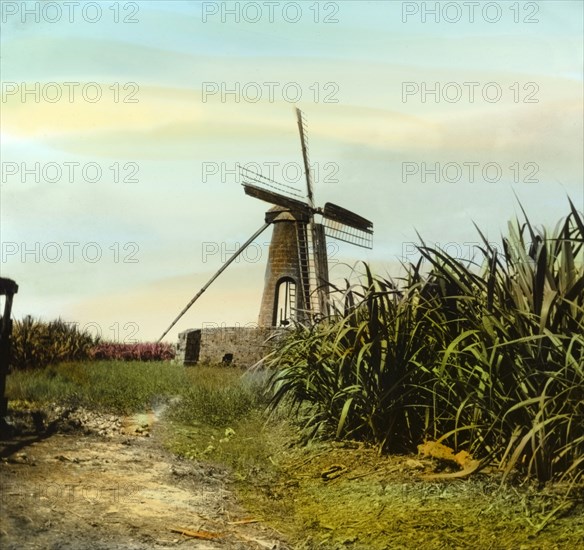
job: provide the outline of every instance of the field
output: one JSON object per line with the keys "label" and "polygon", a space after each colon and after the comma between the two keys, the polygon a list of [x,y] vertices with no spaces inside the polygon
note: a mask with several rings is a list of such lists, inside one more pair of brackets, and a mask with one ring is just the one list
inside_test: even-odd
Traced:
{"label": "field", "polygon": [[[96,341],[59,320],[47,323],[28,318],[14,323],[13,370],[8,379],[12,436],[2,443],[3,544],[10,548],[94,548],[83,528],[88,521],[109,548],[170,548],[180,544],[209,548],[357,548],[365,550],[413,548],[568,549],[584,547],[584,219],[570,201],[570,212],[552,231],[536,227],[526,218],[512,223],[498,250],[477,230],[484,244],[471,261],[420,244],[421,261],[404,267],[404,276],[397,280],[376,276],[365,263],[359,280],[331,289],[331,313],[316,322],[294,326],[260,368],[244,371],[224,366],[181,367],[171,362],[172,346],[161,344],[122,345]],[[117,488],[131,478],[135,502],[106,507],[102,499],[65,499],[62,492],[48,494],[45,487],[69,487],[80,490],[92,480],[110,480]],[[69,511],[83,519],[82,523],[61,519]]]}
{"label": "field", "polygon": [[[428,474],[449,469],[447,463],[414,454],[380,455],[377,448],[353,441],[301,443],[302,435],[284,404],[267,416],[266,373],[247,373],[223,367],[184,368],[165,363],[95,362],[62,364],[35,371],[14,372],[8,379],[12,413],[24,424],[29,411],[37,411],[42,418],[36,430],[30,427],[28,437],[52,431],[60,434],[38,442],[1,464],[3,488],[36,483],[37,490],[45,484],[70,484],[82,474],[76,470],[87,463],[85,473],[99,486],[105,479],[131,482],[136,503],[120,506],[78,499],[45,500],[45,507],[23,507],[23,490],[3,493],[3,537],[7,548],[49,548],[83,548],[87,527],[80,518],[91,519],[93,532],[103,531],[104,549],[115,541],[119,548],[165,548],[195,544],[186,537],[170,533],[171,526],[221,535],[221,539],[206,542],[209,548],[480,548],[578,548],[584,543],[584,506],[581,493],[566,497],[566,486],[555,484],[539,485],[512,478],[501,484],[502,473],[492,466],[466,479],[426,480]],[[188,487],[193,500],[206,495],[196,516],[181,507]],[[166,469],[177,472],[169,481],[160,474]],[[25,518],[44,522],[42,530],[30,524]],[[66,509],[68,520],[60,520],[59,511]],[[29,545],[14,545],[13,535]],[[231,526],[241,520],[255,523]],[[33,456],[37,466],[28,464]]]}

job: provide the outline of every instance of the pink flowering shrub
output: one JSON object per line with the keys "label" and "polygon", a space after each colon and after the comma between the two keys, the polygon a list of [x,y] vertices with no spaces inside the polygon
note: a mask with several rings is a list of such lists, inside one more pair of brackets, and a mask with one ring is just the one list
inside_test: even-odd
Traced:
{"label": "pink flowering shrub", "polygon": [[90,353],[92,359],[101,360],[143,361],[161,361],[172,360],[175,356],[175,350],[173,345],[165,343],[126,343],[104,342],[95,346]]}

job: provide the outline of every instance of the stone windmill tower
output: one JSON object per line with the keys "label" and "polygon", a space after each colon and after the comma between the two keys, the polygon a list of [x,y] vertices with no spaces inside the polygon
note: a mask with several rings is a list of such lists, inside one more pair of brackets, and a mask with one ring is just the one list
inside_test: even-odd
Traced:
{"label": "stone windmill tower", "polygon": [[298,251],[298,242],[299,224],[308,223],[301,216],[289,209],[276,206],[266,213],[266,221],[270,220],[273,225],[273,229],[265,275],[264,288],[258,322],[259,326],[276,326],[288,324],[295,315],[303,321],[305,316],[301,314],[308,310],[306,299],[302,292],[298,292],[302,278],[302,271]]}

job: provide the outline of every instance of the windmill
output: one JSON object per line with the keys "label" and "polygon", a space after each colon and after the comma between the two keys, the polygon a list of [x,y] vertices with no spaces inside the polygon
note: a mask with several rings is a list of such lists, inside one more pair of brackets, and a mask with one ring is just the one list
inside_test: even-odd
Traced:
{"label": "windmill", "polygon": [[365,248],[372,248],[373,223],[368,220],[346,209],[332,203],[325,203],[324,207],[317,207],[315,203],[312,176],[308,146],[307,126],[302,111],[296,107],[296,114],[306,180],[306,193],[292,186],[274,181],[261,174],[242,167],[240,168],[245,194],[274,205],[265,215],[265,222],[213,276],[185,307],[161,337],[160,341],[220,274],[269,226],[273,225],[258,326],[267,327],[285,326],[295,321],[309,321],[328,314],[328,263],[326,238],[329,237]]}
{"label": "windmill", "polygon": [[259,322],[260,326],[277,326],[295,320],[309,320],[328,314],[328,264],[326,236],[366,248],[372,248],[373,224],[368,220],[335,204],[327,203],[321,208],[316,206],[308,145],[307,126],[302,111],[296,107],[296,115],[306,179],[306,194],[290,186],[273,181],[260,174],[241,168],[245,194],[275,205],[266,215],[266,222],[274,225],[267,268]]}

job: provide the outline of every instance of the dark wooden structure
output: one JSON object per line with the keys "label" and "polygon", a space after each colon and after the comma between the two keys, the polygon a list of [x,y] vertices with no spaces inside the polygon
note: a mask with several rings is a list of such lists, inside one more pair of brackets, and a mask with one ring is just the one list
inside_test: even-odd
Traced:
{"label": "dark wooden structure", "polygon": [[18,291],[18,286],[12,279],[0,278],[0,296],[4,296],[4,308],[0,318],[0,430],[4,431],[8,400],[5,395],[6,381],[10,366],[10,352],[12,328],[12,321],[11,316],[13,297]]}

